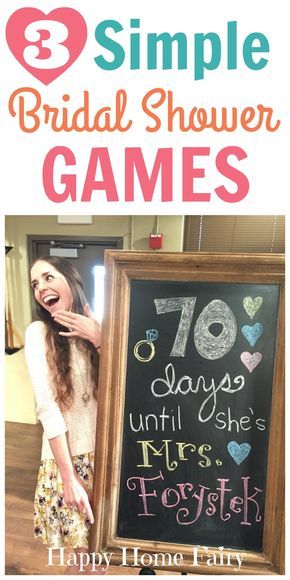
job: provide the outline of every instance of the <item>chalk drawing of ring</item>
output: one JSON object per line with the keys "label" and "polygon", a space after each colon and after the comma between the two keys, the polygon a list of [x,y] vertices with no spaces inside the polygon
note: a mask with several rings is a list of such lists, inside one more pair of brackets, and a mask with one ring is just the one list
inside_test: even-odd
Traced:
{"label": "chalk drawing of ring", "polygon": [[[149,341],[145,339],[144,339],[137,342],[134,348],[134,355],[137,359],[138,361],[143,362],[147,362],[151,361],[155,354],[155,347],[152,341]],[[139,354],[139,349],[141,345],[142,345],[145,344],[149,346],[151,350],[148,356],[144,357]]]}

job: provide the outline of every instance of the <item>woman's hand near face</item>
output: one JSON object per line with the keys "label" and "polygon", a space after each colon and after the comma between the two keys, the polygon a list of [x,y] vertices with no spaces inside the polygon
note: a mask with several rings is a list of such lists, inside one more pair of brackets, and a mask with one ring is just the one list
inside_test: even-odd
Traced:
{"label": "woman's hand near face", "polygon": [[69,332],[59,332],[60,335],[67,337],[79,337],[88,340],[97,348],[100,346],[101,338],[101,329],[100,325],[93,317],[92,313],[88,304],[85,305],[85,316],[64,310],[59,310],[52,314],[53,319],[59,324],[68,328]]}

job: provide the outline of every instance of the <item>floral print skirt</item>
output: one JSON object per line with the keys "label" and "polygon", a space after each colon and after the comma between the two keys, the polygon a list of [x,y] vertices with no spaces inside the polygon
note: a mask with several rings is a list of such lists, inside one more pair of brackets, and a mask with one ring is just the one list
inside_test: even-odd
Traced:
{"label": "floral print skirt", "polygon": [[[46,459],[41,461],[36,488],[34,506],[34,537],[42,539],[43,543],[53,547],[88,548],[90,525],[87,515],[71,509],[66,505],[63,499],[63,483],[58,469],[54,459]],[[76,456],[72,458],[78,476],[83,481],[89,497],[91,496],[93,485],[94,461],[94,452]]]}

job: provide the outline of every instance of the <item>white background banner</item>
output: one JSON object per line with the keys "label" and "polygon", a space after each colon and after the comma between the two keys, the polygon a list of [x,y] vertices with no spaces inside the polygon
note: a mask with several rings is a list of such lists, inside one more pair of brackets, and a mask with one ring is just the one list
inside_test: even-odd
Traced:
{"label": "white background banner", "polygon": [[286,1],[233,2],[229,0],[194,2],[183,0],[171,4],[153,1],[121,3],[109,0],[104,3],[76,0],[23,2],[11,0],[2,2],[1,11],[1,155],[2,201],[4,213],[47,214],[62,213],[93,214],[209,214],[286,213],[288,174],[288,105],[286,53]]}

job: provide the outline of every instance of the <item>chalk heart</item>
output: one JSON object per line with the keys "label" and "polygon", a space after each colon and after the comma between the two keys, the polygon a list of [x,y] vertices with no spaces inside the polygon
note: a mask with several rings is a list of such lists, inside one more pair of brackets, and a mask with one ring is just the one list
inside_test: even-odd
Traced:
{"label": "chalk heart", "polygon": [[252,354],[248,352],[243,352],[240,357],[242,362],[246,367],[250,373],[255,369],[262,359],[262,354],[258,352],[256,352]]}
{"label": "chalk heart", "polygon": [[74,63],[84,48],[87,37],[87,29],[85,21],[79,12],[74,9],[64,7],[53,10],[47,14],[36,8],[22,8],[14,12],[9,19],[6,28],[6,39],[11,52],[18,61],[29,73],[46,85],[50,83],[58,77]]}
{"label": "chalk heart", "polygon": [[256,313],[263,303],[263,298],[259,296],[254,299],[252,297],[248,296],[243,299],[243,306],[246,312],[251,319],[255,316]]}
{"label": "chalk heart", "polygon": [[251,450],[251,445],[247,443],[238,444],[236,441],[232,441],[228,443],[227,448],[229,453],[236,463],[239,465],[247,458]]}
{"label": "chalk heart", "polygon": [[257,323],[253,326],[245,325],[242,328],[242,332],[244,336],[252,347],[254,347],[257,341],[261,336],[263,332],[263,326],[261,323]]}

